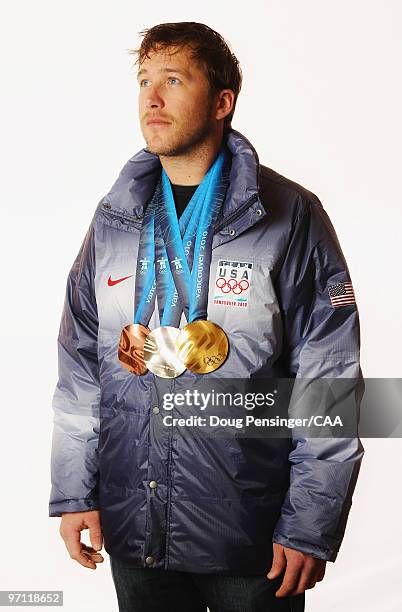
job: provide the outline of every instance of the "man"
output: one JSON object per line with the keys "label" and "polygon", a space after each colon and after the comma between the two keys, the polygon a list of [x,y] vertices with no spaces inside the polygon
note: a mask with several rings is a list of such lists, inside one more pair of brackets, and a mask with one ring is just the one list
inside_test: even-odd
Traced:
{"label": "man", "polygon": [[[121,365],[121,330],[132,323],[139,298],[141,236],[147,231],[158,182],[164,172],[169,179],[179,219],[222,150],[230,157],[230,177],[213,231],[208,289],[202,292],[208,306],[208,318],[224,330],[231,346],[224,363],[212,374],[219,379],[264,376],[349,378],[359,384],[359,319],[348,268],[330,220],[315,194],[259,163],[256,152],[244,136],[230,127],[241,84],[240,64],[220,35],[201,23],[160,24],[146,31],[138,53],[139,115],[146,147],[128,161],[109,193],[100,202],[69,276],[59,336],[59,378],[53,400],[54,422],[50,516],[62,516],[60,531],[71,557],[84,566],[95,570],[103,543],[110,559],[120,610],[206,610],[207,604],[212,612],[260,610],[304,610],[304,593],[324,577],[326,561],[335,561],[340,546],[363,453],[360,439],[266,438],[204,438],[180,436],[171,428],[161,437],[162,394],[194,383],[190,370],[169,381],[148,371],[138,375]],[[158,304],[143,327],[145,334],[162,324]],[[247,270],[247,283],[229,282],[240,269]],[[91,547],[80,542],[80,532],[88,527]]]}

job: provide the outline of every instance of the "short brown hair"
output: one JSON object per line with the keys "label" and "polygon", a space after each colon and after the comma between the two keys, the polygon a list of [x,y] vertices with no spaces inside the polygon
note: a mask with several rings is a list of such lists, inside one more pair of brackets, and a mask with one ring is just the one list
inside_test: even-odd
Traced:
{"label": "short brown hair", "polygon": [[234,93],[234,102],[232,112],[224,118],[224,126],[230,127],[242,81],[242,73],[238,60],[231,50],[229,45],[221,35],[205,24],[194,22],[162,23],[139,32],[143,39],[138,49],[129,50],[129,54],[134,54],[138,56],[135,64],[141,64],[151,51],[157,51],[161,48],[177,47],[177,51],[186,45],[192,49],[192,56],[203,68],[209,81],[211,94],[214,95],[223,89],[231,89]]}

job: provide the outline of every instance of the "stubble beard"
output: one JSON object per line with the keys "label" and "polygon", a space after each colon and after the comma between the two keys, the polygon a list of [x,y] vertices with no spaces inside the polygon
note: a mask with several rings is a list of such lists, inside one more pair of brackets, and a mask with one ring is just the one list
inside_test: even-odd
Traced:
{"label": "stubble beard", "polygon": [[179,156],[191,153],[207,140],[209,136],[213,133],[214,127],[214,122],[212,116],[212,104],[209,103],[204,116],[203,120],[194,131],[186,130],[183,129],[173,137],[171,142],[152,146],[147,140],[147,148],[150,152],[159,156],[165,156],[170,157],[175,156]]}

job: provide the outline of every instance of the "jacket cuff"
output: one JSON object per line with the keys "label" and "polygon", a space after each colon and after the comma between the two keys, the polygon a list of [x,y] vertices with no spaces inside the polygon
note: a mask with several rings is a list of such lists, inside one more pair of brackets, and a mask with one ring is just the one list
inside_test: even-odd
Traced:
{"label": "jacket cuff", "polygon": [[79,512],[87,511],[92,510],[99,510],[99,499],[79,499],[77,500],[65,500],[61,502],[51,503],[49,505],[49,517],[58,517],[62,516],[62,513]]}
{"label": "jacket cuff", "polygon": [[273,534],[272,541],[287,547],[309,554],[318,559],[334,562],[339,551],[323,547],[295,538],[288,537],[281,534],[275,530]]}

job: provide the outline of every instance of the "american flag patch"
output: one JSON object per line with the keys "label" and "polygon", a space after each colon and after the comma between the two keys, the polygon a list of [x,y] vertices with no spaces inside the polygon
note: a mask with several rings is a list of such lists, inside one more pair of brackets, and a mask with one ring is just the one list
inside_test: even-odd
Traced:
{"label": "american flag patch", "polygon": [[352,284],[349,280],[348,282],[342,282],[328,287],[328,290],[332,306],[337,307],[350,304],[355,304],[356,302],[353,288]]}

